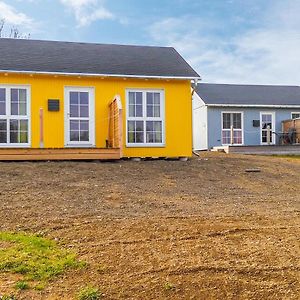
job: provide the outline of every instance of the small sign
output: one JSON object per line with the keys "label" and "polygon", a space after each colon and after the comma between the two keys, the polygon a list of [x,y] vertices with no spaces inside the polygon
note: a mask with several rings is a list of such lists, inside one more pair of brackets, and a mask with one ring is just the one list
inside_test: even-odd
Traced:
{"label": "small sign", "polygon": [[48,111],[58,111],[60,110],[59,103],[59,99],[48,99]]}
{"label": "small sign", "polygon": [[253,127],[260,127],[260,120],[253,120]]}

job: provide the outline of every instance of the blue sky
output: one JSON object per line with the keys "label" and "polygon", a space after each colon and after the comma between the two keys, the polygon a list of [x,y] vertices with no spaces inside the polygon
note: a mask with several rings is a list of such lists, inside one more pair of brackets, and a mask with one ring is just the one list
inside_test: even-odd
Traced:
{"label": "blue sky", "polygon": [[0,0],[0,19],[5,17],[7,31],[11,26],[15,26],[25,33],[31,33],[31,39],[42,39],[108,43],[169,46],[174,46],[200,74],[205,82],[230,83],[287,84],[300,84],[300,19],[297,14],[300,10],[300,0],[162,0],[116,0],[112,1],[104,0]]}

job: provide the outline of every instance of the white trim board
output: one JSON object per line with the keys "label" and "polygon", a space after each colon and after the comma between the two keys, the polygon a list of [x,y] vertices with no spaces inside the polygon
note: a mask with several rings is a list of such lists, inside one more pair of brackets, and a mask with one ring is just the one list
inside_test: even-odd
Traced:
{"label": "white trim board", "polygon": [[164,79],[169,80],[167,79],[178,80],[191,80],[196,81],[201,80],[201,77],[170,76],[148,75],[142,75],[144,74],[139,75],[117,74],[112,74],[90,73],[77,73],[59,72],[37,71],[28,71],[6,70],[0,70],[0,73],[8,73],[17,74],[48,75],[67,76],[88,77],[106,77],[111,78],[109,77],[122,78],[126,78],[159,79]]}

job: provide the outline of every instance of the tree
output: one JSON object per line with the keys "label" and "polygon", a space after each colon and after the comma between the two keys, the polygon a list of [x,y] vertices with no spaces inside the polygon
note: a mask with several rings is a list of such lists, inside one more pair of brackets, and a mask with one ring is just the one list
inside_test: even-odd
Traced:
{"label": "tree", "polygon": [[5,38],[22,39],[28,39],[30,38],[30,34],[22,34],[17,27],[14,27],[14,26],[9,29],[8,33],[5,33],[5,19],[0,19],[0,38]]}

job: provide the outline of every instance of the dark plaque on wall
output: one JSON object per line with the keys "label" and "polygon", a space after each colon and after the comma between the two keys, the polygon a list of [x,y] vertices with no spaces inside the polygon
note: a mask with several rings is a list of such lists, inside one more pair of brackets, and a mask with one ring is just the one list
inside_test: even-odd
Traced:
{"label": "dark plaque on wall", "polygon": [[59,111],[60,107],[59,106],[59,100],[57,99],[48,99],[48,111]]}
{"label": "dark plaque on wall", "polygon": [[253,120],[253,127],[260,127],[260,120]]}

